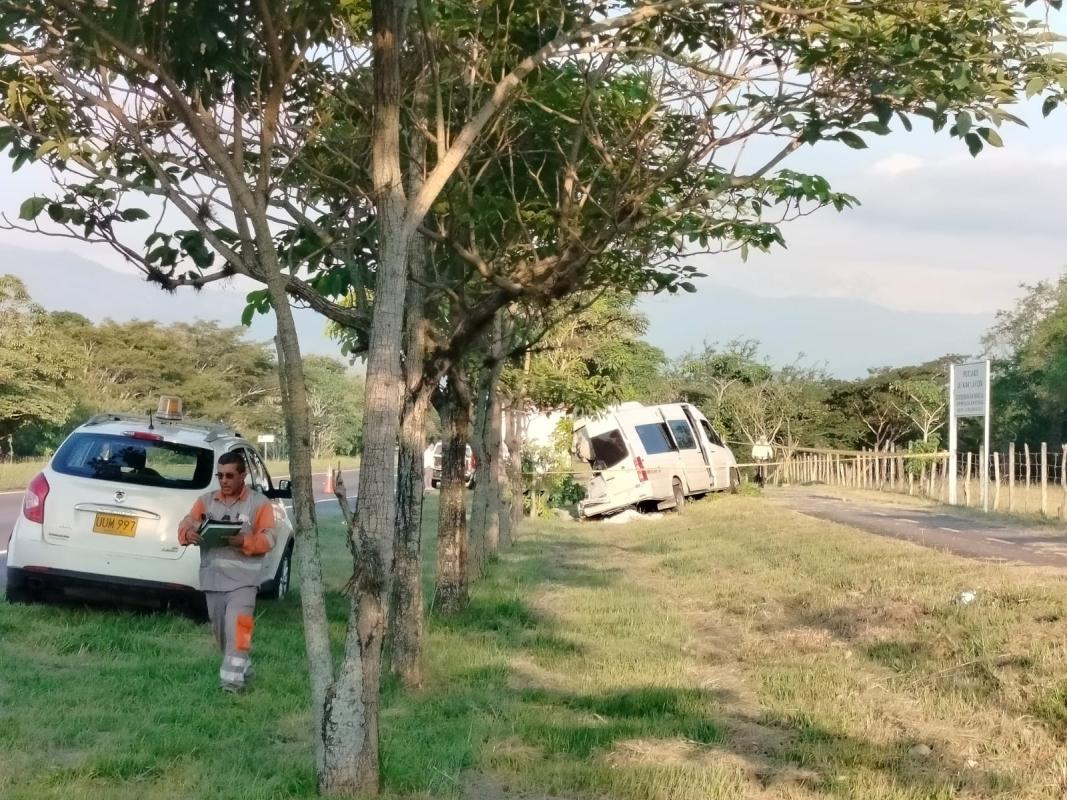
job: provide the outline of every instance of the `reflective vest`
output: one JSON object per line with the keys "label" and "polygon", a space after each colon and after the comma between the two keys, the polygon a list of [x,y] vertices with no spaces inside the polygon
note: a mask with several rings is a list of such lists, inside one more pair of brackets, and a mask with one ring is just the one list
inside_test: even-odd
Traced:
{"label": "reflective vest", "polygon": [[258,587],[262,579],[261,574],[266,555],[275,545],[273,506],[264,495],[245,486],[237,498],[225,498],[218,492],[207,492],[197,499],[179,531],[179,540],[184,544],[182,532],[195,529],[204,517],[243,523],[238,546],[220,547],[200,551],[200,585],[202,590],[227,592],[242,587]]}

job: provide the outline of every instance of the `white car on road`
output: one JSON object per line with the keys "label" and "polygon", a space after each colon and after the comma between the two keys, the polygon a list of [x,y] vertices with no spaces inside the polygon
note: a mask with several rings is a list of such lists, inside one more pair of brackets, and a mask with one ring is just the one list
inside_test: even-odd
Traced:
{"label": "white car on road", "polygon": [[58,590],[75,594],[103,590],[131,597],[149,595],[197,602],[199,598],[199,553],[196,547],[182,547],[177,540],[177,526],[201,493],[218,488],[215,465],[222,453],[238,451],[246,458],[249,485],[272,499],[276,522],[276,546],[264,559],[259,592],[279,599],[289,589],[293,544],[293,528],[282,500],[292,497],[287,481],[282,481],[276,489],[255,447],[226,425],[183,420],[179,408],[168,415],[99,414],[75,430],[62,444],[44,470],[30,482],[8,546],[6,595],[10,602],[27,602],[47,591]]}

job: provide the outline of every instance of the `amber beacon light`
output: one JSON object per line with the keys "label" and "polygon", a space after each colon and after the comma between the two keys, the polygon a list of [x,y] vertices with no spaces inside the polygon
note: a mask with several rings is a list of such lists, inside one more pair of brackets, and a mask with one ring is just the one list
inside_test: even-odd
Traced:
{"label": "amber beacon light", "polygon": [[180,397],[164,395],[160,397],[155,418],[163,420],[182,420],[182,401]]}

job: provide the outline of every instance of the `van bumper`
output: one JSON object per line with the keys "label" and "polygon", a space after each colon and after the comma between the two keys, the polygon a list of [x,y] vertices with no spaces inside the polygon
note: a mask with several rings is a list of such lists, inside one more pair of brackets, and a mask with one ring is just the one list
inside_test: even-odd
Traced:
{"label": "van bumper", "polygon": [[622,501],[616,500],[603,500],[595,501],[585,500],[579,502],[578,509],[579,516],[586,518],[609,515],[635,506],[642,503],[654,500],[651,490],[640,494],[640,496],[628,498]]}

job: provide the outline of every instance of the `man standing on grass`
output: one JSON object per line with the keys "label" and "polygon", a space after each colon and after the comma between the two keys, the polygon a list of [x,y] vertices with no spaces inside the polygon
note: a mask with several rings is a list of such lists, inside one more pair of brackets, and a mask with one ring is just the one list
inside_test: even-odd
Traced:
{"label": "man standing on grass", "polygon": [[751,453],[753,459],[757,464],[757,482],[761,489],[765,486],[766,478],[766,462],[772,458],[773,454],[773,448],[769,443],[765,435],[761,435],[753,445]]}
{"label": "man standing on grass", "polygon": [[233,694],[243,690],[253,673],[250,657],[256,597],[264,557],[275,545],[273,509],[269,500],[262,494],[249,488],[245,483],[246,467],[243,457],[238,452],[228,452],[219,457],[217,476],[220,490],[203,494],[179,525],[178,538],[181,545],[200,545],[199,526],[204,519],[241,522],[241,533],[227,538],[227,546],[201,550],[200,583],[206,597],[208,613],[216,640],[224,655],[219,674],[222,689]]}

